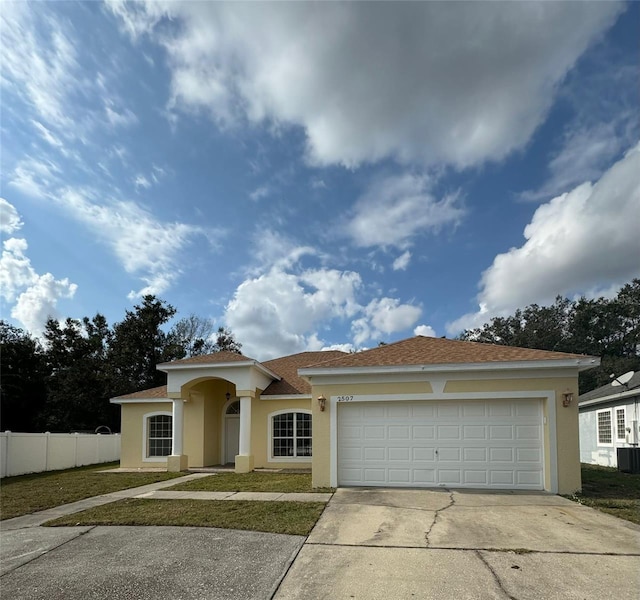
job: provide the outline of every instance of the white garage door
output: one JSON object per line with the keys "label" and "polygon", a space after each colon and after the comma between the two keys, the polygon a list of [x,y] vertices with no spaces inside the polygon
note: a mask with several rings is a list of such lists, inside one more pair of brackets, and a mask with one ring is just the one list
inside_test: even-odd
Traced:
{"label": "white garage door", "polygon": [[516,400],[388,402],[355,402],[338,404],[338,484],[342,486],[453,487],[508,489],[543,489],[543,434],[541,401],[532,399]]}

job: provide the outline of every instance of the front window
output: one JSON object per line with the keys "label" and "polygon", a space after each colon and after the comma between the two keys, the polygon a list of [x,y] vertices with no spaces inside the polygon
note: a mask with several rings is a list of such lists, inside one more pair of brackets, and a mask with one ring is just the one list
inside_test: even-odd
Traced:
{"label": "front window", "polygon": [[172,417],[169,415],[156,415],[148,418],[148,457],[161,457],[170,456],[172,449]]}
{"label": "front window", "polygon": [[597,429],[598,445],[612,445],[612,427],[611,410],[607,409],[602,411],[597,412]]}
{"label": "front window", "polygon": [[289,412],[276,415],[272,417],[272,456],[275,458],[291,458],[312,457],[312,418],[311,414],[299,412]]}

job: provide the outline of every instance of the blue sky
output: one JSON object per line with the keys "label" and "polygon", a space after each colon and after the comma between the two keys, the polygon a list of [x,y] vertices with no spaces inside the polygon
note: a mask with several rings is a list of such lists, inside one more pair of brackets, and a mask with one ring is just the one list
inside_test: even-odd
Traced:
{"label": "blue sky", "polygon": [[611,295],[640,272],[640,170],[637,29],[640,5],[610,2],[476,3],[414,3],[2,2],[1,141],[2,317],[38,336],[48,315],[58,318],[90,316],[99,311],[114,323],[146,293],[154,293],[179,309],[177,318],[195,313],[232,329],[246,354],[262,360],[303,350],[361,348],[418,334],[450,336],[531,303],[550,303],[556,295]]}

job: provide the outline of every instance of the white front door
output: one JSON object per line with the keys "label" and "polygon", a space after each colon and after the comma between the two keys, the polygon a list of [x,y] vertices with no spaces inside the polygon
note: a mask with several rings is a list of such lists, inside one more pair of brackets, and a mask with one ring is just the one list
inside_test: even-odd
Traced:
{"label": "white front door", "polygon": [[448,487],[508,489],[544,489],[542,402],[533,399],[511,400],[496,400],[470,401],[360,402],[338,404],[338,484],[344,486]]}
{"label": "white front door", "polygon": [[240,420],[239,415],[225,415],[225,450],[224,463],[235,463],[235,457],[239,452],[239,440]]}

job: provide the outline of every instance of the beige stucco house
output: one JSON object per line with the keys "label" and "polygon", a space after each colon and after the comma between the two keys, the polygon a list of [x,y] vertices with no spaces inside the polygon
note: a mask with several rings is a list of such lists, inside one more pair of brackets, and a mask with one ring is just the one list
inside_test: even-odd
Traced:
{"label": "beige stucco house", "polygon": [[578,427],[578,372],[600,364],[598,358],[587,356],[418,336],[351,355],[337,351],[302,353],[262,362],[238,354],[223,352],[161,364],[156,368],[167,373],[167,385],[112,399],[122,407],[122,467],[166,466],[170,470],[234,463],[236,472],[247,472],[255,468],[311,468],[314,486],[367,486],[519,489],[571,493],[581,487]]}

